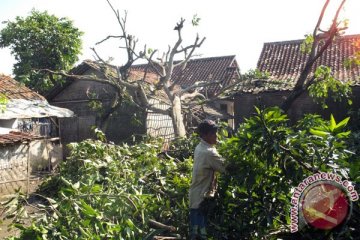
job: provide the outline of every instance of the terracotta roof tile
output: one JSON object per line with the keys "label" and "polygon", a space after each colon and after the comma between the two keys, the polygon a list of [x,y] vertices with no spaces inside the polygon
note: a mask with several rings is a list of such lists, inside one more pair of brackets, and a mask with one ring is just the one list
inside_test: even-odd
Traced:
{"label": "terracotta roof tile", "polygon": [[4,94],[9,99],[14,99],[35,100],[44,100],[46,99],[39,94],[33,91],[28,88],[23,84],[20,83],[8,76],[0,74],[0,94]]}
{"label": "terracotta roof tile", "polygon": [[[238,72],[239,68],[234,55],[229,56],[211,57],[205,58],[191,59],[187,64],[186,68],[182,71],[179,67],[175,67],[172,77],[172,81],[176,81],[181,87],[188,87],[199,81],[207,82],[222,81],[222,84],[215,84],[207,87],[206,92],[211,95],[215,93],[225,86],[229,85],[234,78],[238,78]],[[72,74],[81,75],[90,69],[96,70],[102,73],[106,76],[109,74],[112,76],[116,76],[116,66],[109,65],[105,66],[104,64],[90,60],[86,60],[70,71]],[[160,79],[156,72],[152,67],[148,67],[148,64],[139,64],[131,66],[130,71],[130,79],[133,80],[138,79],[143,77],[146,68],[148,68],[145,81],[149,83],[155,83]],[[46,96],[49,100],[54,97],[65,88],[72,83],[72,79],[68,78],[64,84],[58,85],[48,92]]]}
{"label": "terracotta roof tile", "polygon": [[[291,89],[299,76],[303,68],[308,57],[309,56],[301,51],[300,47],[303,40],[293,40],[295,41],[272,42],[264,44],[257,66],[258,69],[263,72],[268,72],[270,75],[270,81],[279,81],[283,83],[278,86],[278,89]],[[354,66],[350,68],[346,67],[345,62],[349,58],[353,57],[355,53],[360,51],[360,35],[347,35],[349,36],[338,37],[333,43],[316,62],[313,68],[313,72],[317,67],[322,65],[331,67],[335,77],[342,81],[353,81],[353,85],[360,85],[360,66]]]}
{"label": "terracotta roof tile", "polygon": [[[192,85],[196,82],[200,81],[205,82],[209,82],[222,81],[222,86],[220,84],[216,84],[212,85],[207,88],[207,92],[211,94],[215,93],[221,89],[221,87],[226,86],[230,84],[232,79],[238,72],[238,65],[235,59],[235,55],[228,56],[224,56],[204,58],[192,59],[188,62],[185,69],[183,70],[179,67],[175,67],[173,73],[171,80],[179,85],[184,88]],[[138,71],[145,71],[146,64],[132,66],[132,69]]]}
{"label": "terracotta roof tile", "polygon": [[22,132],[11,131],[7,134],[4,134],[0,135],[0,145],[4,145],[17,143],[26,142],[37,139],[40,139],[44,137],[33,135],[28,133]]}

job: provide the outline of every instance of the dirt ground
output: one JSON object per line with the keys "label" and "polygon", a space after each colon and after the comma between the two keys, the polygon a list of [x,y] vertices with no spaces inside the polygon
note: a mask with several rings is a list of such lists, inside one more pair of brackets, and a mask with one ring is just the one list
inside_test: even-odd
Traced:
{"label": "dirt ground", "polygon": [[[8,196],[1,196],[0,198],[0,239],[5,239],[12,236],[18,237],[20,233],[21,232],[17,229],[13,227],[11,228],[9,227],[12,222],[13,219],[4,219],[4,215],[1,215],[3,212],[3,208],[2,204],[12,197],[11,195],[6,195]],[[34,192],[38,189],[38,187],[42,182],[44,178],[45,177],[38,177],[34,180],[30,181],[30,185],[29,194],[33,193]],[[29,207],[25,209],[30,213],[34,212],[35,211],[31,208]],[[30,222],[26,223],[30,225]]]}
{"label": "dirt ground", "polygon": [[11,219],[7,219],[0,223],[0,239],[6,239],[4,238],[13,236],[17,237],[19,236],[19,232],[16,228],[8,229],[9,224],[11,224]]}

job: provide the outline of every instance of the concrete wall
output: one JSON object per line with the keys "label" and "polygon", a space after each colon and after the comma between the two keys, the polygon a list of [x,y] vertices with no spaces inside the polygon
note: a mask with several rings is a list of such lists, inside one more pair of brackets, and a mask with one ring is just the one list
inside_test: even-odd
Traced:
{"label": "concrete wall", "polygon": [[[309,97],[307,93],[302,94],[294,103],[288,113],[289,118],[293,122],[302,118],[305,114],[310,113],[314,113],[322,115],[325,119],[329,119],[332,113],[337,121],[338,121],[348,116],[348,110],[358,110],[360,107],[360,87],[353,87],[353,96],[352,98],[353,104],[349,106],[346,102],[334,102],[330,100],[326,103],[328,104],[328,109],[323,109],[320,105],[315,103],[311,97]],[[247,118],[254,114],[255,110],[254,106],[270,107],[273,106],[280,106],[286,97],[291,92],[287,91],[275,91],[273,92],[267,92],[256,94],[248,93],[244,93],[238,94],[235,98],[235,121],[236,127]]]}
{"label": "concrete wall", "polygon": [[[219,101],[215,101],[214,104],[216,108],[221,110],[231,115],[234,115],[234,101],[224,100],[217,100]],[[233,129],[234,129],[235,125],[234,119],[228,119],[227,122],[230,128]],[[226,105],[226,109],[225,107]]]}
{"label": "concrete wall", "polygon": [[0,197],[14,193],[16,189],[21,188],[23,192],[27,191],[29,182],[39,173],[54,168],[59,164],[63,157],[62,154],[62,146],[57,142],[52,142],[45,139],[34,140],[29,143],[25,143],[1,146],[0,149]]}

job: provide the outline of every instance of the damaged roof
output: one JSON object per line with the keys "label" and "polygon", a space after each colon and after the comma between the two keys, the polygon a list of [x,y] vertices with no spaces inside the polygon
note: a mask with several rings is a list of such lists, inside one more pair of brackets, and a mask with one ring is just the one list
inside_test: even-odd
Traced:
{"label": "damaged roof", "polygon": [[24,84],[20,83],[8,76],[0,74],[0,95],[4,95],[6,99],[5,103],[0,103],[0,119],[30,118],[37,118],[54,116],[59,117],[70,117],[74,115],[74,113],[67,109],[54,106],[50,105],[44,97],[36,92],[26,87]]}
{"label": "damaged roof", "polygon": [[44,137],[31,134],[23,132],[13,131],[11,131],[7,134],[1,134],[0,137],[0,145],[5,145],[17,143],[28,142],[33,140],[40,139],[44,138]]}
{"label": "damaged roof", "polygon": [[51,105],[45,100],[35,100],[29,101],[31,100],[17,99],[12,99],[7,102],[5,109],[0,111],[0,119],[5,119],[28,118],[34,118],[53,117],[57,117],[61,118],[66,117],[70,117],[74,116],[74,112],[68,109],[55,106]]}

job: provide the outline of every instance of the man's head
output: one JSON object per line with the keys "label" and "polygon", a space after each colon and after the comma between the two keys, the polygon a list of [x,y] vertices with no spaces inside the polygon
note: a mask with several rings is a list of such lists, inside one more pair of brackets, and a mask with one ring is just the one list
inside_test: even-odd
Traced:
{"label": "man's head", "polygon": [[202,139],[208,143],[213,145],[216,144],[217,140],[217,134],[218,127],[214,121],[210,120],[205,120],[199,124],[197,130],[198,133]]}

